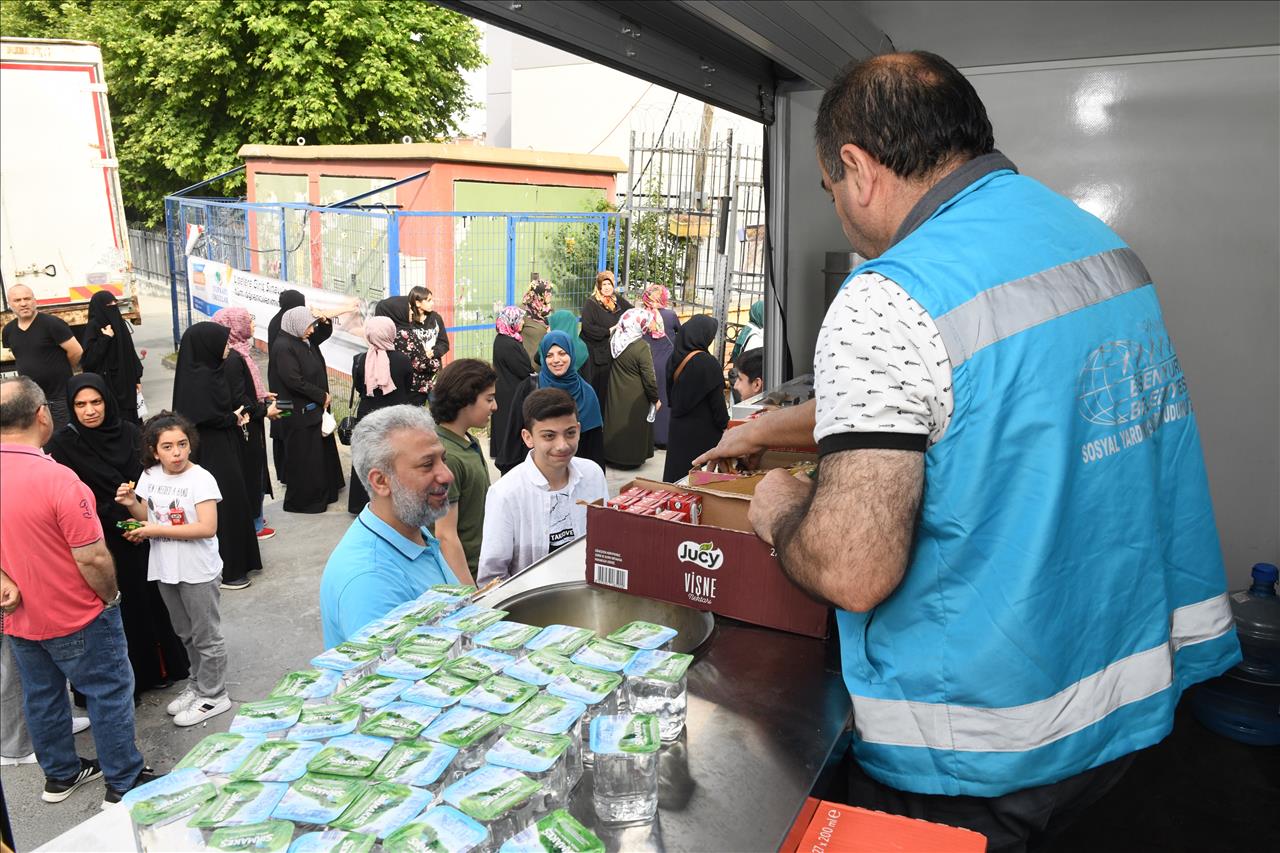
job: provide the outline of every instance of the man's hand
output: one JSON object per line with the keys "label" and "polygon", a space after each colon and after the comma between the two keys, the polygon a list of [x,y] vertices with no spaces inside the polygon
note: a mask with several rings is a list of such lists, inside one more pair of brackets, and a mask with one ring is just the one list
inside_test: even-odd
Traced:
{"label": "man's hand", "polygon": [[812,483],[806,476],[803,480],[788,474],[785,469],[774,469],[769,472],[757,486],[749,507],[749,520],[757,535],[768,544],[775,544],[775,531],[779,521],[792,515],[809,496],[813,488]]}
{"label": "man's hand", "polygon": [[733,470],[740,459],[744,460],[746,469],[754,469],[759,465],[760,457],[768,445],[757,437],[759,421],[749,421],[741,425],[725,430],[718,444],[713,448],[693,460],[692,464],[695,469],[711,462],[713,470],[718,469]]}
{"label": "man's hand", "polygon": [[753,470],[759,467],[761,453],[771,447],[800,447],[813,445],[816,420],[816,400],[810,400],[805,403],[770,411],[739,426],[726,430],[717,446],[693,460],[694,468],[713,462],[730,463],[735,460],[745,459],[747,468]]}
{"label": "man's hand", "polygon": [[281,411],[277,406],[273,399],[267,408],[266,415],[269,419],[274,420],[278,419],[281,415]]}
{"label": "man's hand", "polygon": [[0,609],[6,615],[10,614],[21,604],[21,594],[18,587],[7,574],[0,570]]}

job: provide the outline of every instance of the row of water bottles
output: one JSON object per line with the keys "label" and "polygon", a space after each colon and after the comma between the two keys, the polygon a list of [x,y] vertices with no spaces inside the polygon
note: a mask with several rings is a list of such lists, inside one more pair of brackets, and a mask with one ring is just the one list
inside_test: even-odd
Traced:
{"label": "row of water bottles", "polygon": [[1280,745],[1280,600],[1277,596],[1277,581],[1280,571],[1275,564],[1259,563],[1252,568],[1252,584],[1248,589],[1231,592],[1230,601],[1242,652],[1242,662],[1222,676],[1199,685],[1191,693],[1192,708],[1198,719],[1211,730],[1240,742],[1255,745]]}

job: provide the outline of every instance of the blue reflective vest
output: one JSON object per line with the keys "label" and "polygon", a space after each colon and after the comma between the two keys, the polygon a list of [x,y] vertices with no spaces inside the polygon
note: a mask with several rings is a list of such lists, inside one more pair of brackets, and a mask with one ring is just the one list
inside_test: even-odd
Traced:
{"label": "blue reflective vest", "polygon": [[885,253],[852,273],[877,272],[897,283],[934,318],[952,361],[954,409],[947,431],[925,454],[925,486],[913,548],[902,584],[870,613],[838,612],[845,680],[854,702],[856,758],[869,775],[898,789],[929,794],[994,796],[1066,778],[1155,743],[1169,733],[1181,691],[1240,660],[1195,417],[1150,277],[1134,253],[1098,219],[1013,169],[995,167],[963,186]]}

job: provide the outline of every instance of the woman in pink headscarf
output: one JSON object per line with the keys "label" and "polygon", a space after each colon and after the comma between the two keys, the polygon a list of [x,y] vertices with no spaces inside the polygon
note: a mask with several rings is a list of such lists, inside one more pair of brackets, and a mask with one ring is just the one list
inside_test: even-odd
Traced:
{"label": "woman in pink headscarf", "polygon": [[[411,358],[396,349],[397,325],[390,317],[375,316],[367,319],[363,327],[368,349],[354,358],[351,373],[354,389],[361,399],[354,415],[358,421],[370,413],[384,407],[411,403],[414,373]],[[359,514],[369,500],[366,488],[352,468],[348,493],[348,511],[354,515]]]}
{"label": "woman in pink headscarf", "polygon": [[651,329],[644,337],[650,348],[662,406],[657,411],[653,426],[653,440],[656,447],[666,447],[668,442],[669,420],[669,401],[666,377],[668,361],[674,349],[674,342],[680,327],[679,319],[670,307],[670,296],[667,288],[659,284],[649,284],[643,288],[640,299],[641,307],[650,314]]}
{"label": "woman in pink headscarf", "polygon": [[262,541],[275,535],[275,530],[267,526],[263,512],[264,496],[273,493],[267,462],[265,419],[278,417],[279,413],[274,404],[275,395],[269,392],[252,353],[254,346],[254,317],[247,309],[240,307],[221,308],[213,317],[213,321],[229,330],[230,351],[223,365],[223,373],[236,406],[242,406],[250,421],[243,427],[244,439],[243,468],[246,491],[257,537]]}
{"label": "woman in pink headscarf", "polygon": [[497,409],[491,421],[490,457],[500,472],[504,474],[523,460],[527,452],[517,430],[513,434],[508,427],[509,419],[521,417],[512,404],[517,390],[535,372],[530,358],[523,344],[524,309],[510,304],[499,311],[495,319],[496,335],[493,342],[492,365],[497,375],[496,386]]}

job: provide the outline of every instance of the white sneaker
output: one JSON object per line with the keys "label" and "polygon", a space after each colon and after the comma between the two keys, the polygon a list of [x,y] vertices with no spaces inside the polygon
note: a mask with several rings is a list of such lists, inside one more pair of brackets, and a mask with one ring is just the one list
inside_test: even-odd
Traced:
{"label": "white sneaker", "polygon": [[194,702],[197,697],[195,691],[189,686],[182,690],[180,694],[166,706],[166,712],[171,716],[175,716],[188,708]]}
{"label": "white sneaker", "polygon": [[18,757],[14,757],[0,756],[0,766],[13,766],[33,764],[37,761],[36,754],[32,752],[26,755]]}
{"label": "white sneaker", "polygon": [[84,731],[90,728],[91,723],[89,717],[78,717],[72,716],[72,731],[73,735]]}
{"label": "white sneaker", "polygon": [[181,711],[173,718],[176,725],[182,727],[195,725],[230,709],[232,703],[227,695],[223,694],[220,698],[198,698],[188,707]]}

